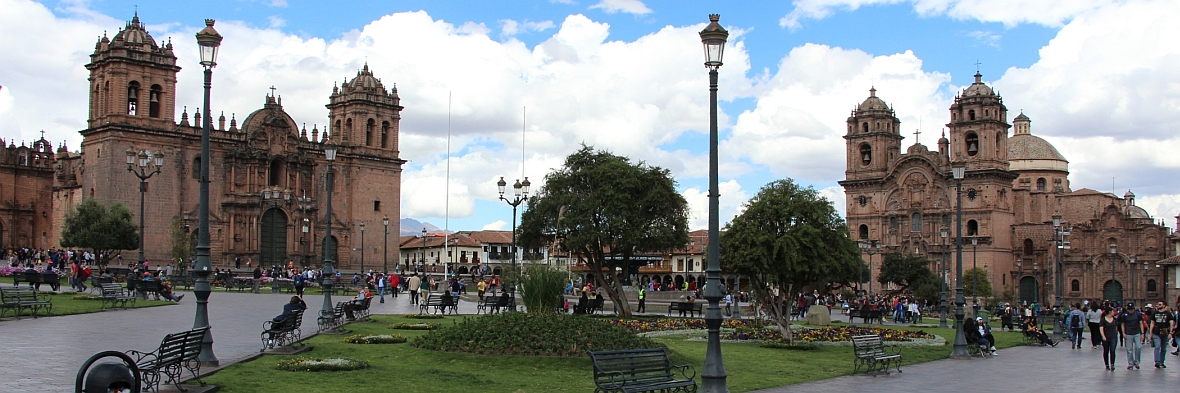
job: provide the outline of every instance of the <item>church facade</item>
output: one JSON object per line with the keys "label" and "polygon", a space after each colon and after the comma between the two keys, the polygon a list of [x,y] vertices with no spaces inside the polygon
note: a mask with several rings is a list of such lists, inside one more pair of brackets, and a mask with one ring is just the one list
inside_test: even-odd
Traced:
{"label": "church facade", "polygon": [[[1067,160],[1052,145],[1031,133],[1031,118],[1021,113],[1008,124],[1008,110],[1001,97],[976,74],[974,83],[957,94],[950,109],[949,123],[934,152],[916,141],[903,151],[901,124],[893,109],[871,89],[870,94],[847,118],[845,179],[839,182],[846,190],[848,227],[857,240],[873,246],[872,277],[878,276],[882,253],[918,254],[929,259],[932,271],[944,274],[950,287],[955,286],[956,184],[951,171],[952,162],[964,162],[967,168],[962,184],[963,271],[976,267],[986,271],[995,295],[1029,303],[1053,304],[1060,284],[1063,302],[1070,303],[1086,300],[1153,301],[1164,299],[1164,269],[1157,263],[1170,256],[1166,242],[1171,231],[1136,205],[1130,190],[1122,197],[1088,189],[1070,190]],[[1060,227],[1053,227],[1054,216],[1060,217]],[[1057,282],[1058,260],[1063,279]],[[872,256],[867,251],[862,256],[867,263]]]}
{"label": "church facade", "polygon": [[[399,158],[398,139],[402,106],[396,88],[388,89],[366,66],[328,95],[329,127],[309,131],[295,122],[282,106],[282,97],[272,93],[260,98],[261,107],[239,122],[232,113],[227,127],[224,112],[214,120],[210,111],[197,108],[191,122],[187,108],[175,122],[177,75],[181,70],[170,44],[156,43],[136,16],[112,38],[100,38],[89,62],[89,115],[79,155],[58,150],[52,194],[55,226],[49,245],[58,245],[64,213],[87,197],[105,204],[121,202],[129,206],[138,223],[139,179],[128,172],[127,152],[147,151],[164,155],[164,165],[159,174],[150,177],[145,206],[146,259],[156,263],[169,261],[169,225],[179,219],[186,228],[196,231],[199,190],[198,175],[201,159],[210,160],[210,232],[213,264],[218,267],[231,266],[236,258],[265,266],[288,263],[316,265],[327,255],[345,269],[359,269],[359,259],[382,260],[383,217],[391,218],[393,234],[399,232],[401,171],[405,161]],[[332,237],[326,240],[326,173],[328,165],[323,149],[329,141],[339,146],[333,166]],[[212,120],[210,157],[200,157],[201,116]],[[370,239],[362,249],[363,225],[368,223]],[[213,104],[219,95],[237,94],[213,89]],[[396,246],[388,252],[399,256]]]}

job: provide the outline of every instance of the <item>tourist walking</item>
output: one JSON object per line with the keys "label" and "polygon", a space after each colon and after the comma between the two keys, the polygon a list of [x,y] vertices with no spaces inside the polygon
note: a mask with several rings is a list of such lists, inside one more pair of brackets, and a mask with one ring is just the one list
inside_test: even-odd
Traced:
{"label": "tourist walking", "polygon": [[1100,338],[1102,339],[1101,344],[1103,348],[1103,358],[1106,369],[1113,372],[1115,368],[1116,350],[1119,341],[1118,322],[1116,318],[1116,312],[1114,308],[1107,308],[1102,310],[1102,314],[1100,318],[1099,326],[1097,330]]}
{"label": "tourist walking", "polygon": [[1151,344],[1154,357],[1155,368],[1166,368],[1165,362],[1169,340],[1169,335],[1175,327],[1176,322],[1172,313],[1164,302],[1157,303],[1156,311],[1151,317],[1149,329],[1151,336]]}
{"label": "tourist walking", "polygon": [[1071,340],[1071,349],[1080,349],[1084,340],[1083,335],[1086,324],[1086,315],[1079,309],[1079,305],[1075,303],[1076,304],[1071,305],[1071,309],[1067,317],[1069,333]]}
{"label": "tourist walking", "polygon": [[1128,362],[1127,370],[1140,369],[1141,354],[1142,346],[1146,340],[1143,334],[1143,331],[1146,325],[1146,319],[1142,313],[1136,309],[1134,303],[1129,302],[1119,317],[1120,323],[1120,330],[1125,340],[1124,344],[1127,350]]}
{"label": "tourist walking", "polygon": [[1102,317],[1102,312],[1096,303],[1089,303],[1086,308],[1087,325],[1091,333],[1091,337],[1092,349],[1094,349],[1101,345],[1102,341],[1102,337],[1099,331],[1099,327]]}
{"label": "tourist walking", "polygon": [[379,303],[384,303],[385,301],[386,277],[378,272],[377,277],[377,287],[379,295]]}
{"label": "tourist walking", "polygon": [[409,279],[407,280],[408,290],[409,291],[411,304],[418,304],[418,290],[421,283],[421,279],[417,275],[417,273],[412,273]]}

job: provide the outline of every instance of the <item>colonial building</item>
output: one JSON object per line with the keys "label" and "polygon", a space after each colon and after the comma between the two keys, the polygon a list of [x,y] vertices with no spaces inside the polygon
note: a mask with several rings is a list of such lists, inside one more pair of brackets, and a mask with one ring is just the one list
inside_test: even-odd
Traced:
{"label": "colonial building", "polygon": [[[54,167],[57,159],[50,143],[43,138],[27,146],[23,141],[19,147],[12,141],[0,141],[0,248],[50,248],[54,230],[52,220],[52,195],[50,191],[53,183]],[[58,149],[61,154],[66,154],[63,147]]]}
{"label": "colonial building", "polygon": [[[401,170],[405,161],[399,158],[398,141],[401,105],[396,88],[387,89],[366,65],[355,77],[332,89],[327,102],[332,142],[340,146],[334,163],[332,238],[326,240],[326,159],[323,148],[329,139],[329,127],[308,131],[283,110],[282,98],[272,93],[259,98],[262,106],[238,122],[232,112],[227,127],[224,112],[220,112],[211,130],[211,157],[200,157],[201,120],[214,115],[197,107],[190,123],[187,108],[175,122],[177,75],[181,70],[170,44],[157,43],[136,16],[112,38],[100,37],[88,63],[90,108],[80,155],[59,155],[53,190],[55,218],[86,198],[95,198],[101,203],[124,202],[138,219],[139,192],[138,179],[127,172],[127,152],[145,151],[163,153],[164,167],[151,179],[146,196],[146,251],[149,261],[168,260],[168,226],[174,218],[196,228],[199,190],[197,180],[201,159],[210,160],[210,231],[213,263],[217,266],[230,266],[235,258],[250,259],[265,265],[287,262],[317,265],[326,252],[342,269],[359,269],[358,260],[381,261],[382,243],[374,240],[361,247],[359,226],[381,227],[383,217],[394,217],[392,232],[399,233]],[[214,89],[212,103],[222,96],[241,93]],[[50,233],[50,245],[58,244],[59,231]],[[394,243],[391,255],[399,255]]]}
{"label": "colonial building", "polygon": [[[987,271],[997,297],[1006,293],[1022,301],[1048,303],[1055,301],[1058,240],[1061,244],[1063,301],[1076,303],[1084,299],[1162,299],[1161,284],[1164,271],[1155,264],[1166,257],[1165,241],[1171,232],[1134,204],[1134,195],[1128,192],[1123,198],[1087,189],[1071,191],[1068,178],[1068,161],[1052,145],[1031,133],[1031,119],[1022,113],[1008,125],[1008,110],[1001,97],[983,82],[977,72],[974,83],[958,94],[950,108],[950,121],[934,152],[916,141],[903,152],[901,124],[895,112],[871,88],[869,96],[847,118],[846,146],[847,150],[846,177],[841,183],[847,195],[847,224],[859,240],[881,246],[879,253],[907,253],[927,256],[936,272],[945,268],[954,286],[956,181],[952,177],[951,162],[965,162],[967,172],[962,182],[962,222],[964,271],[975,266]],[[880,255],[871,270],[873,281],[879,272]],[[1053,225],[1054,215],[1060,215],[1060,232]]]}

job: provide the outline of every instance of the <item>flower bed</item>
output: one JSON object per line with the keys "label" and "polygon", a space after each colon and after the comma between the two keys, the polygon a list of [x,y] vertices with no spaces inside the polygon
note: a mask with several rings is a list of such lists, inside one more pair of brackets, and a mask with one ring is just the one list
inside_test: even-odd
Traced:
{"label": "flower bed", "polygon": [[344,358],[309,358],[301,357],[293,359],[281,361],[276,365],[279,370],[294,371],[317,372],[324,371],[348,371],[368,368],[370,365],[367,360],[359,360]]}
{"label": "flower bed", "polygon": [[413,344],[417,348],[449,352],[459,352],[492,355],[555,356],[582,357],[589,351],[615,350],[630,348],[652,348],[662,346],[657,342],[637,335],[627,330],[598,319],[566,314],[542,315],[523,313],[502,313],[464,318],[454,325],[434,330],[416,339]]}
{"label": "flower bed", "polygon": [[404,314],[402,318],[411,319],[441,319],[446,318],[442,315],[436,314]]}
{"label": "flower bed", "polygon": [[[618,319],[616,318],[607,320],[613,325],[623,327],[635,333],[643,333],[659,331],[684,330],[698,330],[707,328],[704,319],[674,318],[663,318],[643,320],[637,319]],[[731,320],[723,321],[722,328],[750,328],[756,325],[753,320]]]}
{"label": "flower bed", "polygon": [[390,329],[403,330],[432,330],[438,328],[438,324],[432,323],[396,323],[389,326]]}
{"label": "flower bed", "polygon": [[400,335],[392,335],[384,334],[382,335],[354,335],[348,336],[343,339],[344,343],[361,344],[394,344],[407,342],[407,337]]}

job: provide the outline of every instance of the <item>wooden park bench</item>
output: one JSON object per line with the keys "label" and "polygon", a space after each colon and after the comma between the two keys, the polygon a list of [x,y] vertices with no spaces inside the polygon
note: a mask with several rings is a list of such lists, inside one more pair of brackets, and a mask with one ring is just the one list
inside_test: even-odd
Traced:
{"label": "wooden park bench", "polygon": [[203,339],[209,326],[166,335],[156,350],[151,352],[125,351],[133,357],[143,376],[144,387],[152,391],[159,391],[159,385],[163,376],[167,376],[167,382],[173,384],[178,390],[185,391],[180,385],[183,372],[187,369],[195,379],[204,387],[205,383],[201,381],[199,372],[200,364],[198,357],[201,351]]}
{"label": "wooden park bench", "polygon": [[317,318],[318,330],[322,332],[336,329],[343,325],[345,321],[344,303],[337,303],[334,309],[330,313],[321,310],[321,315]]}
{"label": "wooden park bench", "polygon": [[482,313],[486,313],[490,314],[507,310],[515,310],[515,299],[512,297],[505,298],[496,296],[486,296],[476,307],[477,314]]}
{"label": "wooden park bench", "polygon": [[52,290],[57,291],[60,287],[60,277],[57,273],[51,272],[13,272],[14,287],[22,282],[27,283],[29,287],[40,291],[40,286],[43,284],[49,285]]}
{"label": "wooden park bench", "polygon": [[881,310],[876,310],[860,308],[853,308],[849,310],[849,319],[850,324],[854,318],[861,318],[863,324],[870,324],[876,321],[882,321],[882,314]]}
{"label": "wooden park bench", "polygon": [[101,277],[94,275],[89,278],[89,292],[92,293],[96,291],[100,291],[103,284],[113,283],[114,281],[113,277]]}
{"label": "wooden park bench", "polygon": [[669,304],[668,313],[678,312],[682,316],[687,314],[691,317],[695,317],[699,313],[703,314],[703,308],[704,304],[696,302],[691,303],[685,302],[673,302]]}
{"label": "wooden park bench", "polygon": [[[372,297],[367,297],[358,304],[353,306],[353,315],[355,319],[362,320],[368,320],[370,315],[370,306],[372,301]],[[341,302],[337,305],[343,307],[354,301],[350,301],[348,302]]]}
{"label": "wooden park bench", "polygon": [[159,300],[160,293],[162,290],[161,282],[157,280],[132,280],[128,282],[128,289],[131,290],[134,286],[134,292],[147,301],[149,293],[153,295],[154,299]]}
{"label": "wooden park bench", "polygon": [[52,304],[48,299],[38,295],[34,289],[30,288],[25,289],[15,286],[11,287],[0,287],[0,317],[4,315],[4,310],[14,310],[14,316],[19,320],[22,311],[27,309],[31,311],[31,315],[36,319],[38,311],[44,309],[47,316],[52,315]]}
{"label": "wooden park bench", "polygon": [[[676,365],[671,362],[665,348],[652,348],[650,349],[635,349],[608,351],[588,352],[593,363],[596,392],[610,393],[621,392],[646,392],[650,391],[669,392],[673,391],[696,392],[698,387],[695,381],[696,371],[691,365]],[[679,375],[679,379],[673,372],[673,368]]]}
{"label": "wooden park bench", "polygon": [[855,357],[854,364],[854,375],[862,368],[867,372],[873,372],[875,377],[877,371],[883,371],[888,375],[891,364],[899,373],[902,358],[899,347],[893,346],[884,346],[881,336],[875,335],[859,335],[851,337]]}
{"label": "wooden park bench", "polygon": [[445,315],[449,307],[453,313],[457,314],[457,304],[454,297],[446,297],[435,294],[430,294],[426,301],[421,304],[419,314],[425,313],[427,311],[433,306],[435,314],[441,312]]}
{"label": "wooden park bench", "polygon": [[101,291],[101,298],[100,309],[106,309],[109,302],[111,309],[118,305],[125,309],[127,308],[127,302],[130,301],[133,305],[137,298],[134,294],[129,291],[126,291],[119,283],[105,283],[100,285]]}
{"label": "wooden park bench", "polygon": [[603,310],[604,306],[605,300],[604,298],[592,298],[588,300],[585,311],[588,315],[597,312],[601,314]]}
{"label": "wooden park bench", "polygon": [[283,321],[276,322],[272,320],[265,321],[261,335],[263,346],[260,352],[264,351],[269,348],[273,348],[277,345],[281,347],[284,346],[293,346],[301,339],[301,326],[304,310],[299,310],[289,314]]}

